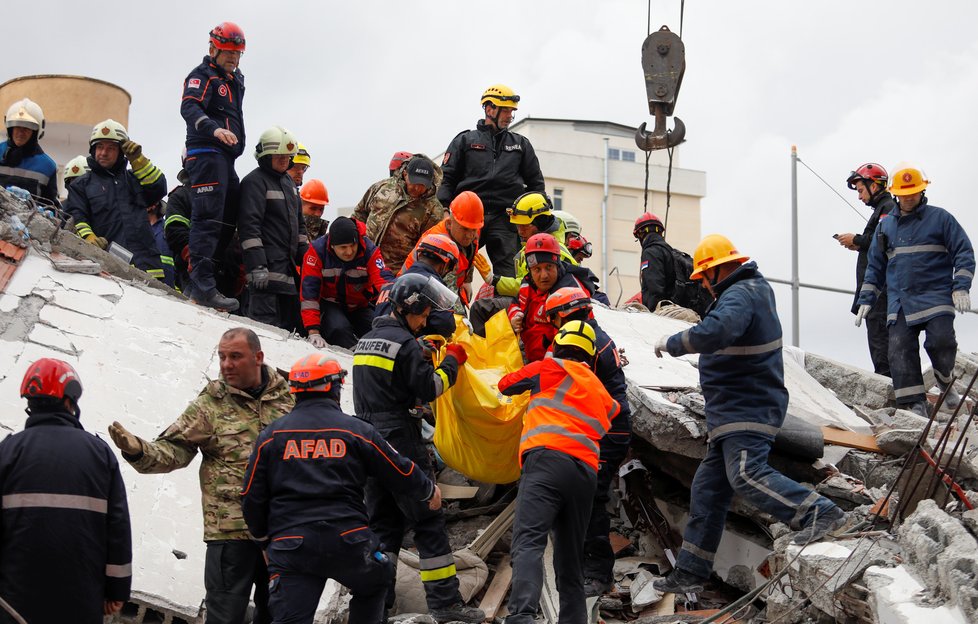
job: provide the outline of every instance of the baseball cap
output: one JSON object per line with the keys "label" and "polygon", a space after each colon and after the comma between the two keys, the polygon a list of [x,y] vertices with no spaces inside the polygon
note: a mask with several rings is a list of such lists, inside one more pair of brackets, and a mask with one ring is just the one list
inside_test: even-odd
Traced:
{"label": "baseball cap", "polygon": [[411,184],[422,184],[429,188],[433,187],[434,165],[428,158],[423,158],[415,157],[408,162],[407,169],[407,181]]}

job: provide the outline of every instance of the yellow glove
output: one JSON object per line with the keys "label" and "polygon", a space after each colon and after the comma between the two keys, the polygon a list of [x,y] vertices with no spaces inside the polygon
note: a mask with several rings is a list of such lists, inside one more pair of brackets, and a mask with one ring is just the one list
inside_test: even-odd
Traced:
{"label": "yellow glove", "polygon": [[95,245],[104,250],[108,248],[109,242],[103,237],[99,237],[92,233],[84,237],[84,240],[89,243]]}
{"label": "yellow glove", "polygon": [[134,141],[129,140],[122,143],[121,148],[123,153],[129,161],[134,171],[142,168],[150,162],[146,157],[142,155],[142,147]]}
{"label": "yellow glove", "polygon": [[491,266],[486,257],[481,254],[477,254],[472,258],[472,263],[486,282],[491,281],[492,271]]}

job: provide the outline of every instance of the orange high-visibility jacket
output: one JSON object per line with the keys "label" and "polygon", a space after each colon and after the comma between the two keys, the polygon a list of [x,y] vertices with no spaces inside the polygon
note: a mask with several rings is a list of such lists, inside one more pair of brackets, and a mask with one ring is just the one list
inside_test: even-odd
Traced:
{"label": "orange high-visibility jacket", "polygon": [[[479,240],[477,236],[475,241],[466,248],[459,247],[461,254],[458,265],[453,272],[455,279],[455,290],[459,295],[465,305],[469,305],[468,296],[464,290],[463,285],[471,280],[472,259],[478,250]],[[421,239],[431,234],[440,234],[452,238],[448,231],[447,218],[425,231],[405,260],[398,275],[403,275],[415,260],[415,254]]]}
{"label": "orange high-visibility jacket", "polygon": [[610,428],[610,421],[620,412],[620,405],[608,393],[601,382],[587,365],[574,361],[549,357],[531,363],[501,379],[497,387],[505,395],[517,394],[530,390],[533,394],[525,415],[519,451],[521,464],[523,455],[533,448],[544,447],[565,453],[582,461],[597,471],[599,463],[599,441]]}

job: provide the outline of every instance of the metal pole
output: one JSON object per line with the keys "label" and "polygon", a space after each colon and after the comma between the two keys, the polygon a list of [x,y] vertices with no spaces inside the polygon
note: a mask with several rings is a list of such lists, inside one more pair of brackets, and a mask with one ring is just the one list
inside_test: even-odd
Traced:
{"label": "metal pole", "polygon": [[799,266],[798,235],[798,200],[797,177],[797,147],[793,145],[791,149],[791,191],[792,261],[792,309],[793,313],[792,326],[792,345],[798,348],[800,341]]}
{"label": "metal pole", "polygon": [[603,167],[603,195],[601,209],[601,244],[602,252],[601,275],[601,282],[607,290],[608,268],[608,234],[607,217],[609,186],[609,138],[605,136],[604,141],[605,149]]}

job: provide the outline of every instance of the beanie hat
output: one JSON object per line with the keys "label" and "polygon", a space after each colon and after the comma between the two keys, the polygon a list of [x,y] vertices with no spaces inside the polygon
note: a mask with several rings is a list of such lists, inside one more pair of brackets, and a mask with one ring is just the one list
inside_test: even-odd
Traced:
{"label": "beanie hat", "polygon": [[358,228],[355,221],[347,217],[339,217],[332,222],[329,228],[329,245],[333,246],[349,244],[358,242],[359,234]]}

